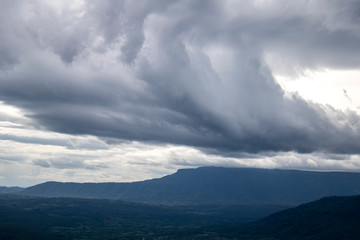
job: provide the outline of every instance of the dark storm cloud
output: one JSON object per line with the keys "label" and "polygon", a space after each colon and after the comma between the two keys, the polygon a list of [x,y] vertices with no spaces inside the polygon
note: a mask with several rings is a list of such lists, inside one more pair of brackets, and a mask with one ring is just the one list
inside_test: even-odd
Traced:
{"label": "dark storm cloud", "polygon": [[7,1],[1,11],[1,42],[0,100],[23,109],[41,126],[54,131],[76,134],[84,134],[128,140],[146,141],[187,145],[222,152],[228,151],[253,153],[265,151],[281,151],[347,153],[360,153],[360,137],[359,116],[353,113],[344,113],[331,108],[307,102],[299,97],[286,98],[281,88],[274,79],[265,59],[268,53],[280,56],[290,68],[314,68],[325,67],[348,68],[359,67],[360,36],[359,31],[359,3],[355,1],[318,1],[290,3],[286,1],[264,1],[261,6],[249,1],[97,1],[85,2],[81,8],[60,8],[54,9],[39,2]]}
{"label": "dark storm cloud", "polygon": [[360,64],[360,60],[357,55],[360,51],[359,34],[360,30],[359,26],[360,22],[360,1],[319,1],[297,2],[275,1],[276,4],[280,2],[283,8],[276,14],[268,13],[261,11],[260,15],[250,20],[245,17],[239,16],[233,24],[235,29],[241,29],[251,36],[251,39],[255,39],[263,49],[263,51],[277,54],[283,58],[283,62],[287,67],[332,68],[358,68]]}

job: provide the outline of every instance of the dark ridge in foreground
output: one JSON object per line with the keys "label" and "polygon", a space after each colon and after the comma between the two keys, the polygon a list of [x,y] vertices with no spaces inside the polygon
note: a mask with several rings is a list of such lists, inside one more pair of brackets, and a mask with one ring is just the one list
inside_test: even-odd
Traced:
{"label": "dark ridge in foreground", "polygon": [[227,238],[255,240],[255,239],[290,240],[327,240],[331,239],[352,240],[356,240],[360,239],[360,196],[352,196],[350,197],[327,197],[311,203],[301,205],[298,207],[281,211],[263,219],[253,223],[238,226],[218,228],[217,231]]}
{"label": "dark ridge in foreground", "polygon": [[295,205],[316,200],[328,196],[347,196],[360,194],[360,173],[338,172],[315,172],[291,170],[283,170],[236,168],[202,167],[203,168],[179,170],[175,173],[162,178],[132,183],[70,183],[48,182],[30,187],[20,192],[21,195],[49,197],[70,197],[108,199],[119,199],[127,201],[173,205],[202,204],[264,204],[287,205]]}

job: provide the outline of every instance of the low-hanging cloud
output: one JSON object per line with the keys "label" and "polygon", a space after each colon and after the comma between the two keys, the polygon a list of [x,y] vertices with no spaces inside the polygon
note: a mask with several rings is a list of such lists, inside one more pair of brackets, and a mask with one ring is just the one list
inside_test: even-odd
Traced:
{"label": "low-hanging cloud", "polygon": [[46,168],[50,168],[50,167],[54,168],[63,169],[91,169],[89,170],[97,169],[106,168],[109,166],[107,166],[102,163],[87,163],[86,161],[80,160],[59,159],[48,159],[46,160],[42,159],[38,159],[33,161],[33,164]]}
{"label": "low-hanging cloud", "polygon": [[[290,3],[286,1],[101,1],[81,2],[76,5],[67,2],[55,7],[41,1],[4,1],[0,16],[0,100],[25,110],[30,118],[40,126],[61,133],[94,135],[99,137],[184,145],[215,151],[220,154],[231,151],[248,153],[293,151],[302,153],[319,152],[350,154],[360,153],[360,117],[354,113],[345,113],[329,107],[308,102],[298,96],[287,97],[275,80],[272,72],[287,67],[290,72],[294,69],[341,68],[356,68],[360,66],[359,2],[355,1],[318,1]],[[278,64],[269,62],[269,55],[281,60]]]}

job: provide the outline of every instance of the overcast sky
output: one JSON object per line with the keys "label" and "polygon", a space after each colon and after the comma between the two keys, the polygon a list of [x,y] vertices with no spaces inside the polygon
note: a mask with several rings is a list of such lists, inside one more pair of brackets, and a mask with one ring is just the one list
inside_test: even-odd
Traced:
{"label": "overcast sky", "polygon": [[180,168],[214,165],[219,166],[254,167],[319,170],[341,170],[360,171],[360,0],[318,0],[298,1],[276,0],[213,0],[61,1],[35,0],[31,1],[1,0],[0,17],[0,185],[14,185],[27,186],[49,180],[89,182],[118,181],[136,181],[170,174]]}

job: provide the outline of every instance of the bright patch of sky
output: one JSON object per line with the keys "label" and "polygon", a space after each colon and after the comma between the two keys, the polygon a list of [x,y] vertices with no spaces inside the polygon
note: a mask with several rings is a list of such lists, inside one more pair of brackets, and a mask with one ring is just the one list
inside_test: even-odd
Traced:
{"label": "bright patch of sky", "polygon": [[335,70],[328,69],[321,71],[308,71],[296,77],[290,75],[286,76],[279,75],[274,77],[288,94],[298,94],[308,100],[318,103],[331,106],[335,108],[343,110],[343,111],[350,110],[360,113],[360,70]]}

